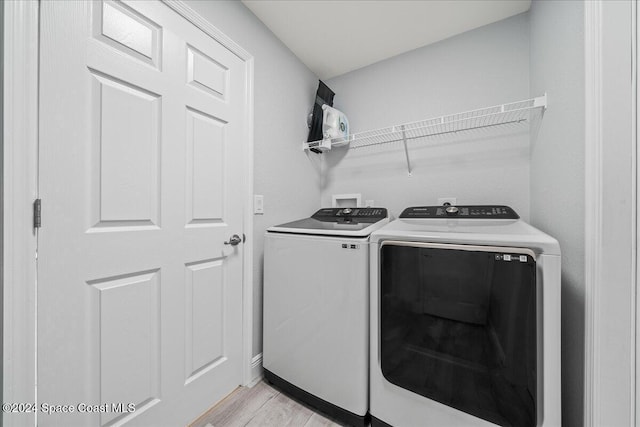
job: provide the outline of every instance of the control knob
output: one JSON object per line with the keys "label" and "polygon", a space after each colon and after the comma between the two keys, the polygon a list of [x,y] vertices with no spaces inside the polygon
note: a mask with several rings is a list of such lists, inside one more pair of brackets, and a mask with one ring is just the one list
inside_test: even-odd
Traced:
{"label": "control knob", "polygon": [[350,208],[347,208],[343,209],[342,213],[346,215],[348,215],[352,213],[352,209]]}
{"label": "control knob", "polygon": [[447,206],[445,209],[446,214],[449,216],[454,216],[458,214],[459,212],[459,211],[458,207],[454,206]]}

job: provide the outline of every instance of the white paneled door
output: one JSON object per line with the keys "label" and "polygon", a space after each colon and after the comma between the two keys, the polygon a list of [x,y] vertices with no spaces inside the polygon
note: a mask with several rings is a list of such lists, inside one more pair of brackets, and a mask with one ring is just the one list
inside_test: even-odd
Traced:
{"label": "white paneled door", "polygon": [[53,413],[37,413],[39,426],[68,426],[119,425],[184,426],[242,382],[242,244],[225,244],[234,233],[242,237],[242,145],[247,104],[246,63],[160,1],[42,1],[41,5],[39,190],[43,213],[38,245],[38,404]]}

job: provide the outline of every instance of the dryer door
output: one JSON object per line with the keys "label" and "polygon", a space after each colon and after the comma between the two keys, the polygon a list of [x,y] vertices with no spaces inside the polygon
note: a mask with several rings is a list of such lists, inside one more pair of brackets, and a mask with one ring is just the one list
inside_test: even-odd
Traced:
{"label": "dryer door", "polygon": [[499,425],[535,426],[537,421],[538,389],[538,345],[536,272],[535,253],[526,249],[386,241],[382,244],[380,252],[380,357],[382,373],[389,382],[431,399]]}

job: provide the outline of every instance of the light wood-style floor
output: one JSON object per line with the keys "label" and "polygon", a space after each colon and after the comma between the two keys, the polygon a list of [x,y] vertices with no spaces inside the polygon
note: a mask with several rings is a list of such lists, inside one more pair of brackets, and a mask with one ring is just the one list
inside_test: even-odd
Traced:
{"label": "light wood-style floor", "polygon": [[314,427],[340,427],[341,425],[334,422],[315,412],[311,409],[285,395],[264,381],[262,381],[252,387],[240,387],[195,421],[190,427]]}

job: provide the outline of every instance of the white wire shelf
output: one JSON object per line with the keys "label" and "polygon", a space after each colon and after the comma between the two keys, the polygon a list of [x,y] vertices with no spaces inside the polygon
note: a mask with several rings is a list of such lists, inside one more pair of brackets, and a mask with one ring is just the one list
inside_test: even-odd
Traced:
{"label": "white wire shelf", "polygon": [[345,145],[348,141],[350,150],[377,145],[400,142],[404,144],[408,170],[411,175],[411,166],[407,146],[407,141],[424,139],[425,140],[443,135],[465,131],[533,122],[537,119],[542,118],[547,105],[547,97],[546,94],[540,97],[459,113],[383,128],[351,134],[346,138],[305,142],[302,147],[306,150],[326,151],[337,145]]}

